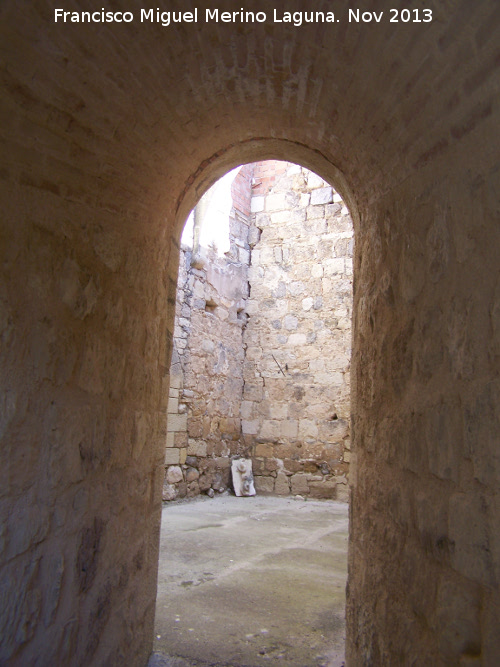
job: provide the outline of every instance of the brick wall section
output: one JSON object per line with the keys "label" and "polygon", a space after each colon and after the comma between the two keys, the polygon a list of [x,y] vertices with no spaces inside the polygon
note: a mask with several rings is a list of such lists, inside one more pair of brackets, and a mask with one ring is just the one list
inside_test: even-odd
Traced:
{"label": "brick wall section", "polygon": [[252,193],[254,195],[267,195],[274,185],[277,178],[285,172],[287,168],[286,162],[275,160],[268,160],[262,162],[256,163],[253,174]]}
{"label": "brick wall section", "polygon": [[252,164],[241,166],[231,186],[231,193],[233,205],[235,212],[240,214],[247,218],[251,212],[250,207],[251,203],[252,185],[254,173],[254,168],[259,166]]}

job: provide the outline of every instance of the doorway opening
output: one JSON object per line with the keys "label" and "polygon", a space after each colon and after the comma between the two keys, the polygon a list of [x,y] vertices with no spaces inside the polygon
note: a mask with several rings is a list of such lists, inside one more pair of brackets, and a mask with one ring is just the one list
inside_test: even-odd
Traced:
{"label": "doorway opening", "polygon": [[296,164],[267,160],[233,170],[204,195],[187,224],[182,240],[170,381],[163,499],[167,501],[204,494],[214,495],[231,488],[230,463],[235,456],[251,457],[257,492],[347,501],[350,454],[350,381],[353,227],[349,213],[340,196],[319,176]]}
{"label": "doorway opening", "polygon": [[[303,581],[290,576],[286,582],[267,587],[267,595],[282,600],[281,590],[289,591],[291,610],[299,600],[292,601],[290,591],[301,591],[305,631],[300,640],[307,642],[307,624],[315,617],[306,604],[306,588],[321,608],[317,584],[318,576],[327,597],[343,575],[342,606],[345,602],[348,481],[350,457],[350,379],[353,225],[343,199],[320,176],[296,164],[274,160],[244,165],[230,172],[203,196],[189,219],[182,238],[169,395],[163,498],[165,502],[161,543],[167,557],[180,548],[179,567],[163,581],[161,559],[157,613],[157,647],[181,633],[205,645],[207,664],[217,664],[207,642],[207,630],[219,613],[210,600],[220,600],[219,575],[196,561],[202,551],[210,562],[212,548],[222,560],[233,549],[243,548],[246,558],[230,558],[224,581],[231,582],[232,570],[251,580],[242,562],[259,570],[268,559],[277,561],[294,552],[298,563],[305,560],[312,569]],[[242,618],[228,624],[228,664],[239,664],[231,652],[252,652],[260,642],[259,660],[293,664],[293,642],[288,646],[264,633],[252,630],[242,635]],[[257,499],[232,498],[231,461],[240,457],[251,460]],[[184,627],[183,621],[170,618],[169,632],[159,621],[171,612],[170,603],[182,606],[174,592],[178,590],[197,600],[202,592],[208,608]],[[343,614],[323,612],[324,642],[312,664],[333,664],[333,624],[343,634]],[[267,544],[255,527],[270,524],[272,516],[282,517]],[[337,520],[316,526],[312,519],[325,511],[321,501],[328,500],[330,517]],[[278,496],[285,506],[272,508],[258,505]],[[200,497],[199,508],[170,503]],[[252,612],[270,605],[252,595]],[[239,592],[231,584],[232,596],[249,596],[244,584]],[[233,544],[232,526],[246,527]],[[173,531],[177,513],[184,517]],[[299,528],[310,523],[308,532],[301,534]],[[281,618],[277,625],[282,631],[287,622]],[[324,573],[318,563],[330,563]],[[185,659],[202,655],[194,650]],[[236,509],[229,504],[235,500],[240,503]],[[335,660],[342,654],[337,645]],[[277,582],[277,570],[271,576]]]}

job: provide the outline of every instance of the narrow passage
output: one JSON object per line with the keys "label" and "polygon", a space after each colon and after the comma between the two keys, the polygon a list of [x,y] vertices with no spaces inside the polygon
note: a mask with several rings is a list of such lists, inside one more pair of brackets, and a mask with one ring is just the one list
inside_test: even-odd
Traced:
{"label": "narrow passage", "polygon": [[179,667],[204,666],[251,667],[281,665],[288,667],[339,667],[343,665],[345,632],[345,589],[347,565],[348,504],[331,501],[318,501],[270,497],[237,498],[223,495],[212,500],[204,497],[189,502],[170,504],[163,508],[154,650],[149,667]]}

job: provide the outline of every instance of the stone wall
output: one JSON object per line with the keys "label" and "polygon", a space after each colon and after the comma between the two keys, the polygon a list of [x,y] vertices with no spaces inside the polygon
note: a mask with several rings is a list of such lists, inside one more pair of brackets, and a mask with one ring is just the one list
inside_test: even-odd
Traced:
{"label": "stone wall", "polygon": [[350,450],[349,427],[349,379],[352,285],[352,223],[340,196],[318,176],[298,165],[271,160],[242,168],[233,185],[233,207],[230,219],[230,251],[222,258],[206,247],[195,261],[187,245],[181,250],[169,402],[163,500],[220,492],[230,487],[230,460],[237,455],[252,456],[257,491],[262,493],[293,494],[323,498],[348,499],[347,474]]}
{"label": "stone wall", "polygon": [[171,500],[206,493],[210,495],[226,490],[230,482],[231,457],[243,453],[241,435],[240,414],[243,386],[243,366],[244,356],[242,332],[246,322],[245,306],[248,295],[248,265],[250,257],[248,239],[252,167],[248,166],[239,170],[232,187],[233,204],[229,223],[230,251],[220,258],[215,248],[200,248],[200,253],[196,258],[188,245],[182,245],[178,282],[174,339],[169,393],[163,500]]}
{"label": "stone wall", "polygon": [[349,373],[351,345],[352,274],[353,228],[349,214],[339,195],[316,174],[297,165],[271,162],[258,164],[254,174],[255,187],[252,202],[253,241],[251,266],[249,271],[250,295],[247,305],[249,320],[244,334],[245,352],[243,401],[241,411],[244,442],[251,447],[257,491],[286,495],[290,493],[321,498],[348,499],[347,475],[350,450],[350,396]]}

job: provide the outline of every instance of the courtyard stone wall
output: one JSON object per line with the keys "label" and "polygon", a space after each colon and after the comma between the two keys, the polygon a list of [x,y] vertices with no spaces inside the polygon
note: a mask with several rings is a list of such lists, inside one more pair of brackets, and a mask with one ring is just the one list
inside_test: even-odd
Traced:
{"label": "courtyard stone wall", "polygon": [[268,162],[258,164],[255,169],[251,227],[252,258],[249,273],[250,297],[247,303],[248,322],[244,335],[245,352],[243,401],[241,407],[243,440],[251,447],[257,491],[286,495],[290,493],[319,498],[348,499],[347,476],[350,452],[350,382],[353,227],[348,211],[338,194],[316,174],[295,164]]}
{"label": "courtyard stone wall", "polygon": [[297,165],[273,161],[244,166],[233,183],[229,252],[220,258],[214,248],[202,248],[196,258],[188,245],[181,248],[168,414],[163,500],[222,492],[231,487],[230,468],[232,457],[243,456],[252,457],[257,492],[348,500],[347,474],[350,454],[349,403],[350,324],[352,295],[352,221],[339,195],[317,175]]}
{"label": "courtyard stone wall", "polygon": [[165,462],[166,470],[162,499],[167,500],[225,491],[229,487],[231,457],[242,453],[240,409],[242,400],[244,351],[242,334],[246,321],[245,307],[248,294],[248,266],[250,257],[248,239],[252,166],[241,168],[232,187],[233,203],[229,222],[230,250],[221,258],[215,248],[202,248],[195,258],[191,246],[182,245],[179,269],[173,349],[170,376]]}

